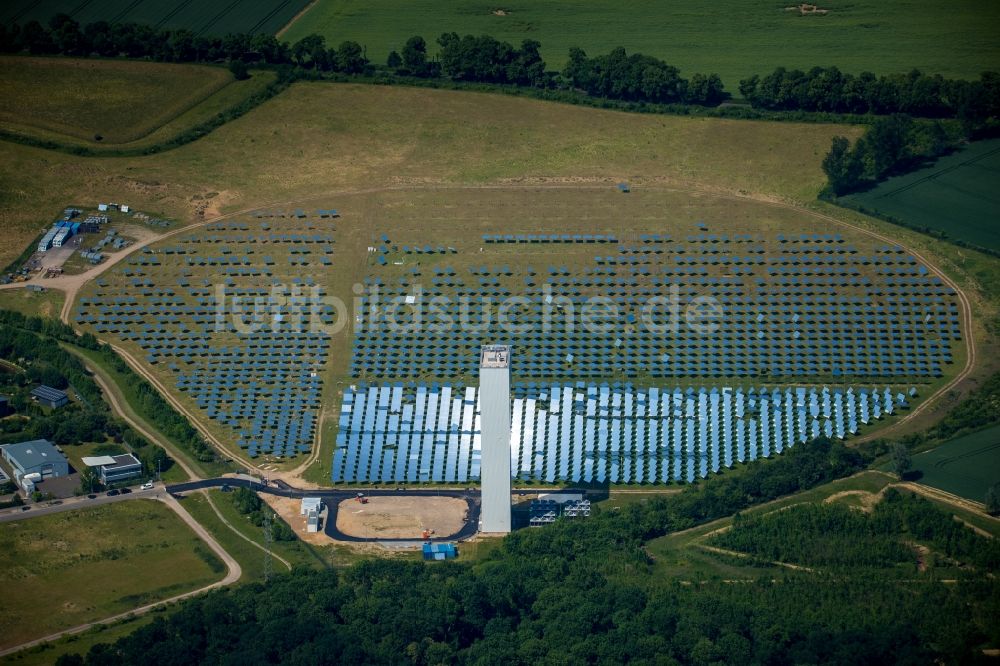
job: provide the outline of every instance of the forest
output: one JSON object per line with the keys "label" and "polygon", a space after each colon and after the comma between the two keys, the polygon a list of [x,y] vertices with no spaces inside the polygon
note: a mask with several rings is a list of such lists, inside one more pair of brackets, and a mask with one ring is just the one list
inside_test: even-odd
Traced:
{"label": "forest", "polygon": [[870,514],[839,504],[800,504],[778,512],[756,515],[735,515],[731,529],[711,538],[712,545],[751,554],[764,560],[846,570],[865,568],[882,569],[902,566],[902,572],[913,576],[917,573],[918,552],[907,541],[911,540],[929,547],[946,558],[985,572],[992,572],[1000,568],[1000,542],[979,534],[927,500],[895,489],[889,489]]}
{"label": "forest", "polygon": [[775,663],[909,664],[977,662],[980,647],[1000,643],[1000,629],[994,620],[1000,610],[1000,586],[995,579],[962,574],[954,584],[903,581],[890,585],[864,568],[846,568],[836,577],[785,576],[779,571],[765,579],[734,582],[714,578],[689,586],[657,577],[655,562],[643,546],[646,540],[848,474],[865,464],[861,455],[824,440],[813,446],[796,447],[780,458],[751,464],[744,470],[711,478],[676,495],[624,507],[621,511],[597,511],[587,521],[560,521],[546,528],[516,531],[480,562],[424,564],[399,560],[366,560],[341,571],[296,571],[267,583],[218,592],[182,604],[177,611],[111,644],[97,644],[85,655],[67,655],[58,664],[331,664],[354,663],[419,664],[526,664],[635,663],[646,664]]}

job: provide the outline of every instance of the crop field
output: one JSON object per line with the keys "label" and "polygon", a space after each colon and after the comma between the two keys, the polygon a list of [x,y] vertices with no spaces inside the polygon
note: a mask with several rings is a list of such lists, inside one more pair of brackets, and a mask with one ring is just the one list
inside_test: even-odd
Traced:
{"label": "crop field", "polygon": [[1000,170],[1000,138],[972,143],[967,149],[939,159],[933,166],[887,180],[867,192],[849,195],[846,199],[869,210],[901,220],[909,225],[944,233],[947,238],[966,242],[975,246],[1000,251],[1000,191],[997,187],[997,175]]}
{"label": "crop field", "polygon": [[0,636],[0,647],[7,647],[206,585],[222,576],[225,566],[170,509],[155,501],[132,501],[1,524],[0,531],[0,577],[5,593],[0,601],[0,621],[5,629]]}
{"label": "crop field", "polygon": [[988,488],[993,484],[1000,482],[1000,425],[952,440],[932,450],[913,456],[913,471],[919,473],[919,482],[977,502],[983,502]]}
{"label": "crop field", "polygon": [[147,0],[143,2],[133,2],[129,0],[103,0],[83,2],[76,0],[10,0],[0,12],[0,22],[23,24],[34,19],[44,23],[56,14],[65,13],[83,25],[99,21],[114,23],[138,23],[164,29],[187,29],[198,35],[223,35],[236,32],[273,34],[282,28],[308,4],[308,0],[237,0],[225,3],[219,3],[166,0]]}
{"label": "crop field", "polygon": [[367,46],[368,58],[384,63],[390,49],[400,50],[406,39],[415,34],[425,37],[433,53],[436,38],[444,32],[486,34],[517,44],[524,39],[538,40],[550,69],[562,69],[570,47],[580,46],[592,56],[619,47],[663,58],[689,76],[695,72],[720,74],[729,92],[738,94],[738,81],[751,75],[768,73],[778,66],[803,69],[835,65],[848,72],[904,73],[914,68],[951,77],[976,78],[983,70],[1000,68],[1000,44],[996,39],[1000,25],[1000,5],[966,0],[944,4],[930,0],[906,0],[892,4],[870,0],[848,3],[817,4],[829,12],[821,15],[801,15],[795,3],[730,0],[708,3],[692,0],[675,2],[591,0],[520,0],[493,4],[472,0],[457,0],[444,6],[431,0],[374,0],[362,3],[355,0],[320,0],[289,27],[284,37],[293,41],[313,32],[324,35],[331,44],[350,38]]}

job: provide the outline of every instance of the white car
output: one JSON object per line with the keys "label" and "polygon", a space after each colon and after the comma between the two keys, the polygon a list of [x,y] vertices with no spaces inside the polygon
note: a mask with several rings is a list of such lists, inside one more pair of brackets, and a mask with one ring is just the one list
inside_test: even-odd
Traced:
{"label": "white car", "polygon": [[153,488],[153,481],[149,481],[141,485],[140,489],[143,490],[148,490]]}

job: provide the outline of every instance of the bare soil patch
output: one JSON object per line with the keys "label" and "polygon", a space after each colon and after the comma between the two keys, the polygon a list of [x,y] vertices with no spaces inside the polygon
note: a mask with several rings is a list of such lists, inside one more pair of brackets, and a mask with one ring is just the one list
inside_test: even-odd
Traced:
{"label": "bare soil patch", "polygon": [[422,538],[424,530],[432,530],[436,536],[446,536],[459,531],[463,526],[468,508],[465,501],[450,497],[377,496],[368,498],[368,504],[362,504],[354,499],[345,500],[340,503],[337,518],[337,527],[346,534],[361,537],[404,538]]}
{"label": "bare soil patch", "polygon": [[[266,494],[261,494],[262,499],[287,523],[302,541],[315,545],[325,546],[330,544],[332,540],[322,531],[324,526],[321,521],[319,532],[308,533],[306,516],[300,514],[301,499],[295,498],[288,498]],[[323,520],[328,515],[328,511],[324,513]]]}

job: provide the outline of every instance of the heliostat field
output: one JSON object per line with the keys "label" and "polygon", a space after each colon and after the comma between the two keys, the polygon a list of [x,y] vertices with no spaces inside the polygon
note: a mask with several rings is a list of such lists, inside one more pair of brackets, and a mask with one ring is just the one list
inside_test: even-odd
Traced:
{"label": "heliostat field", "polygon": [[78,306],[78,321],[135,349],[225,441],[252,456],[287,459],[309,450],[323,431],[335,482],[465,482],[478,480],[479,447],[476,366],[480,344],[512,344],[513,405],[512,470],[525,482],[663,483],[689,481],[821,436],[847,438],[909,407],[951,369],[961,335],[957,300],[950,287],[903,249],[847,229],[829,228],[799,212],[739,201],[660,190],[625,193],[608,188],[391,191],[339,197],[337,219],[327,207],[273,211],[192,229],[148,249],[108,275]]}

